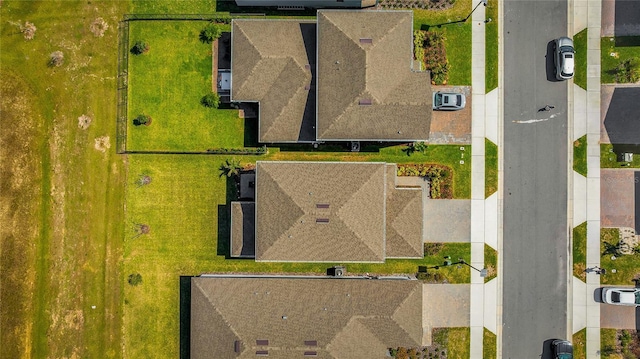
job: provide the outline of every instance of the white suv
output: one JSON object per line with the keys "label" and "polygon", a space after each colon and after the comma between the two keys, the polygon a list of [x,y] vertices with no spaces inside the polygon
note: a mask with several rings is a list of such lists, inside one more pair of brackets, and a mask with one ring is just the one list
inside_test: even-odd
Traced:
{"label": "white suv", "polygon": [[567,80],[572,78],[574,74],[574,59],[575,51],[573,45],[573,41],[567,37],[560,37],[554,41],[554,55],[555,75],[558,80]]}

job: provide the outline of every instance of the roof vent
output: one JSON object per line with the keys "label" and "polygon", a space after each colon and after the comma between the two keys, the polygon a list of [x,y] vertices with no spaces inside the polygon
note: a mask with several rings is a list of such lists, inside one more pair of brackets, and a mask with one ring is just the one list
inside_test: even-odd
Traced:
{"label": "roof vent", "polygon": [[360,38],[359,40],[360,44],[372,44],[373,41],[372,38]]}
{"label": "roof vent", "polygon": [[316,221],[316,223],[322,223],[324,224],[329,223],[329,219],[327,218],[317,218]]}
{"label": "roof vent", "polygon": [[318,345],[317,342],[317,340],[305,340],[304,342],[305,346],[314,346],[314,347]]}
{"label": "roof vent", "polygon": [[269,344],[269,340],[265,340],[257,339],[256,341],[256,345],[259,346],[268,346]]}
{"label": "roof vent", "polygon": [[305,357],[315,357],[317,356],[317,352],[315,351],[305,351],[304,354]]}
{"label": "roof vent", "polygon": [[329,204],[325,203],[317,203],[316,206],[316,208],[321,209],[327,209],[331,206]]}
{"label": "roof vent", "polygon": [[257,351],[256,352],[256,356],[268,356],[268,350],[259,350]]}
{"label": "roof vent", "polygon": [[372,105],[372,100],[370,99],[360,99],[359,101],[359,105]]}

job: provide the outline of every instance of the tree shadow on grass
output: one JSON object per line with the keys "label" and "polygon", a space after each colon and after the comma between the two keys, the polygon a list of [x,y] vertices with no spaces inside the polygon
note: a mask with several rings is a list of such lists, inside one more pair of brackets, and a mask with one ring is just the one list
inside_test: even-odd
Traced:
{"label": "tree shadow on grass", "polygon": [[190,320],[191,292],[191,276],[181,276],[179,285],[180,297],[180,359],[190,359]]}

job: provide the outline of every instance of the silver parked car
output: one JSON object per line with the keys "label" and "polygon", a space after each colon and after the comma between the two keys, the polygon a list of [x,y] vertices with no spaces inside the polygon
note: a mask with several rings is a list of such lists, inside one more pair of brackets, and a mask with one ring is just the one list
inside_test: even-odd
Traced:
{"label": "silver parked car", "polygon": [[604,303],[618,305],[636,306],[640,306],[640,288],[619,288],[612,287],[608,288],[602,288],[602,300]]}
{"label": "silver parked car", "polygon": [[554,40],[554,61],[555,75],[558,80],[566,80],[571,79],[574,75],[574,60],[575,52],[572,39],[564,36]]}
{"label": "silver parked car", "polygon": [[460,93],[453,93],[439,92],[433,92],[433,102],[432,106],[433,110],[460,110],[464,108],[466,104],[466,98],[464,94]]}

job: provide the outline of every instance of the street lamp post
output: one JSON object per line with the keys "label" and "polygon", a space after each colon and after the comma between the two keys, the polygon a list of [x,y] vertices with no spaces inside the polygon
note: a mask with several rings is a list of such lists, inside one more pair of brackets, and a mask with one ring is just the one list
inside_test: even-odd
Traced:
{"label": "street lamp post", "polygon": [[486,7],[488,2],[488,0],[481,0],[473,9],[469,15],[464,19],[465,22],[470,18],[475,10],[482,4]]}
{"label": "street lamp post", "polygon": [[445,256],[444,258],[445,260],[442,265],[437,265],[429,267],[427,266],[420,266],[418,271],[426,273],[430,269],[434,269],[438,270],[442,267],[446,267],[454,265],[462,264],[466,265],[475,270],[479,272],[481,277],[487,277],[487,270],[488,269],[484,268],[480,270],[468,263],[462,258],[458,258],[458,262],[452,262],[450,256]]}

